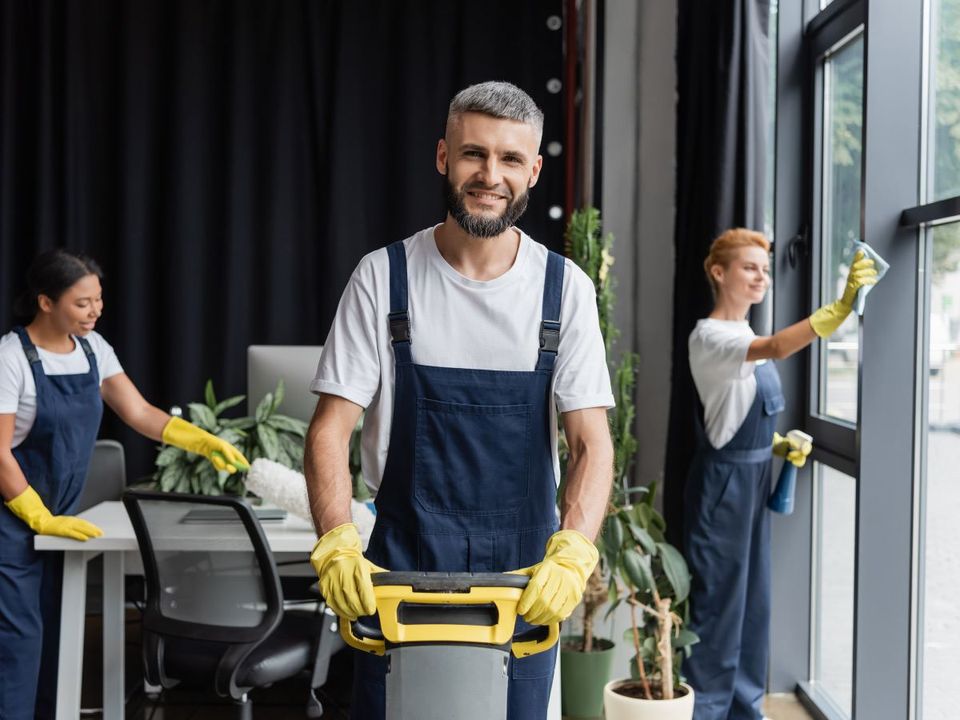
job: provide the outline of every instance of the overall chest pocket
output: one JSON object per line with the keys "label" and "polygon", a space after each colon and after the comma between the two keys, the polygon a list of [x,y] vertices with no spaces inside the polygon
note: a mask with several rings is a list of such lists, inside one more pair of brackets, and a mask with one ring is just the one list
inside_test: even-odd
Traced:
{"label": "overall chest pocket", "polygon": [[528,404],[510,405],[476,405],[447,402],[422,398],[418,400],[414,472],[415,497],[421,506],[431,512],[467,515],[493,515],[514,513],[528,497],[530,437],[533,406]]}

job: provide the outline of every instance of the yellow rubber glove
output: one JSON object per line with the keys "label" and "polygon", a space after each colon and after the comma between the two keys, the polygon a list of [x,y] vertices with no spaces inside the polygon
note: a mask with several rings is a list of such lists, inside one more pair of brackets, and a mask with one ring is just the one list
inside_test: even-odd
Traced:
{"label": "yellow rubber glove", "polygon": [[588,579],[598,561],[599,555],[595,544],[581,533],[574,530],[560,530],[552,535],[547,542],[544,559],[536,565],[517,571],[531,578],[518,603],[517,612],[527,622],[533,625],[545,625],[566,619],[580,602]]}
{"label": "yellow rubber glove", "polygon": [[16,497],[5,503],[12,512],[38,534],[43,535],[64,537],[82,541],[102,536],[103,532],[99,527],[83,519],[71,516],[53,516],[34,489],[28,485],[26,490]]}
{"label": "yellow rubber glove", "polygon": [[810,324],[815,333],[822,338],[832,335],[852,311],[858,290],[862,287],[876,284],[878,280],[874,261],[866,257],[861,249],[855,255],[849,271],[845,287],[841,298],[834,302],[820,308],[809,317]]}
{"label": "yellow rubber glove", "polygon": [[803,467],[813,448],[812,442],[802,441],[790,436],[785,437],[775,432],[773,438],[773,445],[772,450],[773,454],[784,458],[798,468]]}
{"label": "yellow rubber glove", "polygon": [[363,557],[361,539],[354,523],[345,523],[334,528],[320,537],[311,554],[310,560],[320,580],[321,593],[330,608],[340,617],[350,621],[356,620],[360,616],[374,615],[377,609],[371,573],[384,571]]}
{"label": "yellow rubber glove", "polygon": [[204,456],[211,462],[218,471],[225,471],[232,474],[239,470],[249,470],[249,463],[243,455],[233,445],[190,423],[178,417],[172,417],[163,429],[162,438],[164,443]]}

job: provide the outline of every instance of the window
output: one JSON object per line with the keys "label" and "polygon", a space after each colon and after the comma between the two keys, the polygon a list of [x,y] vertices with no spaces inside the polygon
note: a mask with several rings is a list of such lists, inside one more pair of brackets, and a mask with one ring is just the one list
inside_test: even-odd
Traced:
{"label": "window", "polygon": [[822,694],[847,717],[851,717],[852,692],[856,505],[856,483],[854,478],[824,464],[816,463],[814,467],[815,498],[816,554],[813,608],[815,608],[813,678]]}
{"label": "window", "polygon": [[960,0],[937,0],[931,4],[931,45],[932,61],[929,66],[930,80],[930,110],[931,126],[928,131],[928,202],[960,195]]}
{"label": "window", "polygon": [[[860,238],[863,105],[863,32],[858,30],[853,37],[844,40],[823,57],[821,74],[823,113],[819,238],[821,279],[819,305],[835,301],[842,291],[853,254],[853,243]],[[859,348],[857,315],[851,314],[836,333],[820,344],[820,380],[817,406],[822,415],[854,423],[857,416],[857,379]]]}

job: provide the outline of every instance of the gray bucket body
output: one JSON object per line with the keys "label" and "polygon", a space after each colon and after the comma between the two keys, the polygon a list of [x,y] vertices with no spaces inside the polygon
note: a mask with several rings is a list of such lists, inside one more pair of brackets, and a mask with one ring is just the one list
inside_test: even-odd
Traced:
{"label": "gray bucket body", "polygon": [[495,646],[446,644],[425,644],[394,647],[387,650],[388,668],[386,679],[386,720],[501,720],[506,718],[509,650]]}

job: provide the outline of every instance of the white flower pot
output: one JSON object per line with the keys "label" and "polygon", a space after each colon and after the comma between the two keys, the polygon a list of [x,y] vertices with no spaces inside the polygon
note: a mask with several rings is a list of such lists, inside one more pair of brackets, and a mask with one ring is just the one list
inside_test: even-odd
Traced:
{"label": "white flower pot", "polygon": [[606,720],[692,720],[694,708],[694,690],[687,684],[681,686],[688,691],[685,695],[669,700],[651,700],[628,697],[614,692],[613,688],[627,681],[623,679],[618,679],[607,683],[604,688],[604,707]]}

